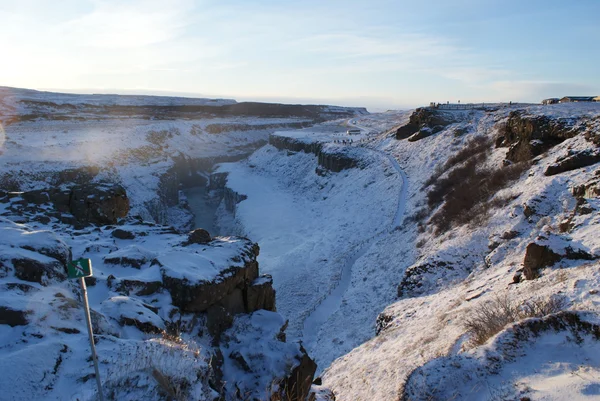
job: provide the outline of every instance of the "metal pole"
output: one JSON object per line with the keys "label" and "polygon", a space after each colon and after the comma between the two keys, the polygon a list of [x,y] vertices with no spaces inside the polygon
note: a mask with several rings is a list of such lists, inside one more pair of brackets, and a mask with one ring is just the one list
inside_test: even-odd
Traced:
{"label": "metal pole", "polygon": [[87,294],[87,288],[85,282],[84,277],[80,277],[80,282],[82,290],[84,303],[84,307],[89,337],[95,371],[95,375],[98,389],[99,397],[100,401],[104,401],[103,393],[102,390],[99,370],[97,357],[93,334],[91,319]]}

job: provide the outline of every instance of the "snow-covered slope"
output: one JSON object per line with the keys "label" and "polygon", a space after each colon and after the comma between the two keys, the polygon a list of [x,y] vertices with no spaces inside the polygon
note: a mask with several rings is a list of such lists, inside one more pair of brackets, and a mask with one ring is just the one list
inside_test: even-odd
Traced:
{"label": "snow-covered slope", "polygon": [[[228,187],[249,197],[238,204],[234,213],[238,231],[263,242],[263,265],[279,278],[278,296],[292,305],[281,309],[292,327],[302,321],[305,344],[322,365],[324,385],[332,388],[340,400],[442,399],[467,397],[466,388],[475,382],[468,382],[453,394],[454,382],[446,379],[450,359],[441,374],[429,367],[412,375],[413,370],[435,358],[479,352],[466,323],[500,296],[509,299],[511,305],[552,305],[535,313],[519,310],[516,319],[564,310],[581,310],[596,313],[598,238],[598,182],[600,104],[564,104],[553,106],[496,106],[485,109],[446,111],[438,118],[423,114],[419,135],[398,140],[382,115],[354,119],[348,123],[370,131],[369,126],[379,126],[380,137],[365,135],[350,144],[347,136],[318,131],[278,135],[292,138],[289,148],[306,148],[308,153],[263,148],[247,162],[222,167],[229,172]],[[490,379],[482,372],[476,382],[503,387],[498,392],[532,398],[559,397],[569,388],[593,396],[594,381],[578,386],[559,382],[551,390],[547,387],[553,371],[542,357],[511,376],[509,367],[501,369],[499,379]],[[310,143],[320,143],[318,149],[334,146],[353,146],[359,159],[374,160],[385,170],[373,169],[373,161],[367,162],[377,182],[393,184],[374,193],[364,189],[363,170],[356,168],[323,175]],[[583,366],[591,372],[598,368],[594,359],[586,360],[584,349],[595,350],[594,335],[574,328],[573,334],[559,334],[556,340],[528,338],[517,353],[540,352],[555,341],[579,335],[585,339],[580,352],[562,353],[566,365],[555,375],[570,375],[568,366]],[[320,256],[316,251],[342,243],[353,255],[341,264],[349,268],[340,291],[336,284],[322,286],[341,261]],[[402,197],[402,177],[385,156],[394,157],[405,176],[406,194],[404,222],[395,230],[392,211]],[[453,186],[477,200],[468,209],[455,211],[449,206]],[[356,203],[334,208],[354,211],[346,222],[326,204],[351,199]],[[447,189],[440,202],[431,194],[454,177],[458,180]],[[351,235],[361,240],[350,244],[343,233],[356,222],[362,228]],[[332,232],[325,242],[307,251],[304,244],[320,239],[323,232]],[[395,114],[389,124],[408,123],[407,115]],[[318,309],[322,300],[327,310],[316,317],[304,311]],[[476,390],[472,399],[493,398],[496,390],[484,394]],[[470,378],[481,360],[459,374]],[[530,385],[527,391],[518,390],[519,376]],[[305,227],[311,227],[310,237],[295,235]],[[419,390],[418,375],[430,375]],[[537,250],[551,259],[536,260]],[[382,214],[376,205],[383,205],[391,211]],[[331,198],[330,187],[342,198]],[[536,264],[534,277],[526,270]],[[409,376],[410,391],[403,392]],[[531,379],[535,370],[545,372]],[[464,189],[472,181],[479,186]],[[506,359],[518,365],[521,359]],[[313,208],[327,213],[312,213]]]}

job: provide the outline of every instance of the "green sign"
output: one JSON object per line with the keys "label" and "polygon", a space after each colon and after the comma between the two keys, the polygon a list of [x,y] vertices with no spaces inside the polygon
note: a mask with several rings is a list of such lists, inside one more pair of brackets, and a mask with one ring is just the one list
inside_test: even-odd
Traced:
{"label": "green sign", "polygon": [[91,259],[81,258],[80,259],[74,260],[68,264],[68,278],[76,278],[92,276],[92,268]]}

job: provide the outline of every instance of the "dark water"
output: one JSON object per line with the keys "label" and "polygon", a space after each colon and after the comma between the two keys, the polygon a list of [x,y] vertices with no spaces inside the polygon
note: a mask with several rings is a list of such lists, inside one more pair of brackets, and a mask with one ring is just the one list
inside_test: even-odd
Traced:
{"label": "dark water", "polygon": [[189,207],[195,216],[195,228],[205,228],[213,237],[220,234],[215,226],[215,213],[219,203],[209,201],[207,194],[207,190],[205,186],[198,186],[186,189],[184,192],[188,200]]}

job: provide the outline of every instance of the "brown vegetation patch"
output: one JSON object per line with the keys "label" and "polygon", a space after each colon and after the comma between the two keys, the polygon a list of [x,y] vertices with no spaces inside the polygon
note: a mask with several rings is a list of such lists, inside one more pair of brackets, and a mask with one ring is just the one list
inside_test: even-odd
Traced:
{"label": "brown vegetation patch", "polygon": [[472,342],[477,345],[483,344],[490,338],[505,328],[508,324],[516,322],[520,320],[532,317],[542,317],[562,311],[567,306],[564,298],[555,296],[544,299],[533,299],[522,303],[511,300],[506,294],[496,296],[490,301],[480,304],[471,310],[469,315],[465,320],[464,326],[471,335]]}
{"label": "brown vegetation patch", "polygon": [[529,163],[518,163],[500,167],[481,167],[487,159],[491,150],[492,142],[489,137],[479,136],[467,142],[464,148],[451,157],[440,167],[436,169],[432,176],[425,184],[424,188],[430,188],[427,197],[427,202],[430,212],[436,210],[430,219],[437,233],[444,233],[453,226],[471,223],[481,223],[487,218],[489,211],[495,208],[504,206],[512,199],[493,197],[497,192],[507,187],[509,183],[519,178],[524,171],[529,167]]}

